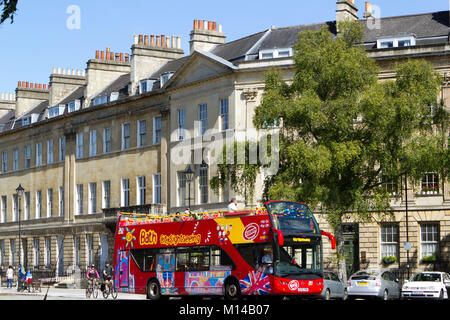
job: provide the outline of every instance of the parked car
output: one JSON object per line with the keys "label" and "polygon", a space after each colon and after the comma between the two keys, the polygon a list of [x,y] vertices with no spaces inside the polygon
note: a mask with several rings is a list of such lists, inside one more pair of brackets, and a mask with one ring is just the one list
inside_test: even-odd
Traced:
{"label": "parked car", "polygon": [[442,272],[419,272],[413,276],[410,280],[406,280],[402,288],[402,299],[418,298],[445,299],[449,299],[450,289],[450,275],[446,273]]}
{"label": "parked car", "polygon": [[372,297],[387,300],[396,298],[400,298],[401,288],[398,279],[391,272],[384,270],[374,270],[370,271],[366,270],[362,270],[357,272],[350,277],[347,287],[348,295],[348,299],[361,298],[367,298]]}
{"label": "parked car", "polygon": [[346,300],[348,296],[346,287],[344,282],[340,280],[338,276],[334,273],[329,271],[324,271],[324,288],[321,295],[323,299],[328,300],[334,298],[338,298],[344,300]]}

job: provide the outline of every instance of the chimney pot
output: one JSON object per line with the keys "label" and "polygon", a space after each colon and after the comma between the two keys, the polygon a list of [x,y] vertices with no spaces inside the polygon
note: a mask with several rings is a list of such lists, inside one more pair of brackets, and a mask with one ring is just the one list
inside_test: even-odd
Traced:
{"label": "chimney pot", "polygon": [[18,87],[19,89],[22,85],[22,84],[19,80],[18,82]]}
{"label": "chimney pot", "polygon": [[208,29],[208,22],[209,21],[205,20],[203,22],[203,29],[206,30]]}
{"label": "chimney pot", "polygon": [[26,88],[29,88],[29,82],[26,82]]}
{"label": "chimney pot", "polygon": [[125,62],[129,62],[129,54],[127,54],[129,53],[125,54]]}
{"label": "chimney pot", "polygon": [[181,37],[179,36],[177,36],[177,49],[181,49]]}
{"label": "chimney pot", "polygon": [[118,61],[116,62],[120,61],[120,53],[116,53],[115,56],[115,61]]}
{"label": "chimney pot", "polygon": [[105,58],[105,52],[103,51],[101,51],[101,60],[104,60]]}
{"label": "chimney pot", "polygon": [[120,61],[123,62],[124,60],[124,54],[122,53],[120,53]]}
{"label": "chimney pot", "polygon": [[172,42],[171,46],[172,48],[176,48],[177,47],[176,42],[176,37],[174,36],[170,37],[172,38]]}
{"label": "chimney pot", "polygon": [[115,57],[114,53],[115,52],[110,52],[110,60],[114,61],[114,55]]}
{"label": "chimney pot", "polygon": [[45,83],[43,86],[44,91],[45,90],[47,90],[47,85]]}
{"label": "chimney pot", "polygon": [[203,20],[199,20],[198,23],[198,29],[201,29],[199,30],[203,29]]}
{"label": "chimney pot", "polygon": [[139,43],[139,45],[143,45],[143,35],[140,34],[139,37],[138,45]]}
{"label": "chimney pot", "polygon": [[160,47],[160,36],[156,36],[156,47]]}
{"label": "chimney pot", "polygon": [[99,50],[97,50],[96,53],[96,58],[98,61],[99,57]]}
{"label": "chimney pot", "polygon": [[220,23],[218,26],[218,32],[220,32],[221,34],[222,30],[222,26]]}
{"label": "chimney pot", "polygon": [[150,37],[150,45],[153,47],[155,47],[155,37],[156,36],[152,35]]}
{"label": "chimney pot", "polygon": [[149,39],[148,35],[145,35],[144,40],[144,44],[145,46],[149,46]]}
{"label": "chimney pot", "polygon": [[161,35],[161,47],[165,47],[166,42],[165,39],[165,35]]}
{"label": "chimney pot", "polygon": [[194,20],[194,28],[193,26],[194,30],[196,30],[198,29],[198,20]]}
{"label": "chimney pot", "polygon": [[213,31],[217,31],[217,23],[215,22],[214,21],[212,27]]}
{"label": "chimney pot", "polygon": [[22,86],[21,87],[25,88],[26,86],[26,84],[23,80],[22,82]]}
{"label": "chimney pot", "polygon": [[208,30],[212,31],[212,22],[210,21],[208,21]]}

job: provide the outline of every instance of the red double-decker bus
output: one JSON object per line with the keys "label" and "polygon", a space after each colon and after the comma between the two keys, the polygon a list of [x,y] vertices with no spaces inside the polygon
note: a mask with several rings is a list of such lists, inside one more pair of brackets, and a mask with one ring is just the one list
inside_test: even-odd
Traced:
{"label": "red double-decker bus", "polygon": [[178,216],[178,222],[172,217],[160,217],[124,213],[119,216],[116,230],[114,268],[115,272],[114,285],[119,292],[146,294],[149,299],[156,300],[172,296],[195,295],[222,295],[231,299],[244,295],[300,295],[319,296],[323,289],[323,256],[322,235],[327,236],[335,249],[335,241],[332,235],[320,230],[315,218],[306,204],[286,201],[272,201],[265,204],[265,208],[243,211],[206,213],[195,216],[187,215]]}

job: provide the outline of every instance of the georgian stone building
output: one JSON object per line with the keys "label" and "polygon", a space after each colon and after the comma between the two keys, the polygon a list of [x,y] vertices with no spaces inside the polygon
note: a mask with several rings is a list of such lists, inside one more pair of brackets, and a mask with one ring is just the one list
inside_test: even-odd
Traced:
{"label": "georgian stone building", "polygon": [[[194,210],[210,210],[223,209],[235,194],[227,189],[216,195],[209,186],[210,179],[215,175],[216,165],[208,160],[214,158],[214,139],[232,131],[247,132],[254,129],[252,119],[263,93],[265,73],[272,67],[280,69],[287,82],[294,75],[293,48],[300,31],[325,27],[337,37],[336,21],[278,28],[273,27],[237,40],[227,42],[221,26],[211,21],[195,20],[190,36],[190,53],[185,55],[181,48],[181,37],[137,35],[134,39],[130,54],[98,51],[83,70],[54,68],[48,85],[19,82],[15,94],[3,94],[0,103],[0,150],[2,163],[0,179],[0,265],[18,264],[19,230],[19,214],[20,218],[22,262],[34,270],[55,270],[62,276],[72,264],[83,268],[92,263],[98,265],[112,258],[116,216],[121,211],[164,213],[183,211],[189,206]],[[449,11],[385,18],[374,21],[368,2],[361,24],[366,24],[365,48],[381,67],[380,80],[394,79],[393,63],[407,59],[425,59],[433,63],[437,71],[446,76],[441,93],[448,106],[450,68]],[[427,268],[448,268],[450,261],[450,185],[435,173],[428,173],[420,185],[408,185],[408,239],[412,246],[409,255],[411,270]],[[349,216],[345,225],[347,259],[350,270],[382,266],[381,260],[385,256],[395,255],[398,261],[388,267],[403,270],[406,265],[406,251],[402,248],[406,238],[405,192],[398,188],[402,195],[398,201],[393,199],[394,221],[359,225]],[[352,1],[338,0],[335,20],[358,19],[358,8]],[[260,205],[264,179],[262,175],[258,179],[253,201],[238,196],[239,206]],[[332,267],[330,244],[325,240],[326,267]],[[423,257],[437,255],[437,263],[423,264]],[[26,191],[20,201],[15,194],[20,183]],[[187,163],[195,174],[191,183],[186,178]],[[328,229],[325,219],[318,214],[322,229]]]}

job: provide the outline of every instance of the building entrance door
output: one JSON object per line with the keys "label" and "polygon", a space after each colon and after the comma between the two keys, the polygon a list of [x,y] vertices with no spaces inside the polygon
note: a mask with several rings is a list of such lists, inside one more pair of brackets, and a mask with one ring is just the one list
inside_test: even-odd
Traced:
{"label": "building entrance door", "polygon": [[347,277],[359,270],[360,266],[359,253],[359,224],[344,224],[343,227],[344,249],[344,252],[346,264]]}

